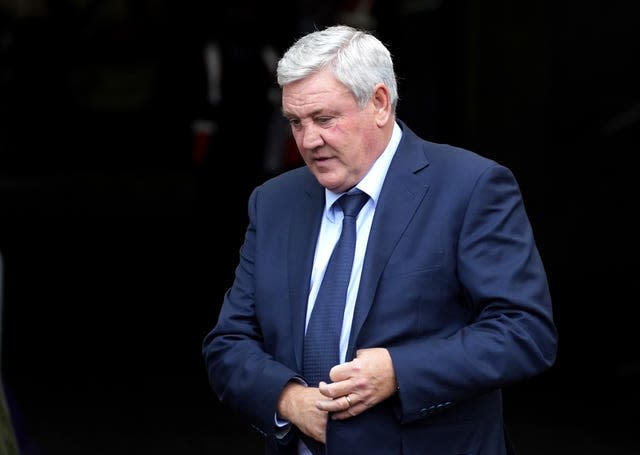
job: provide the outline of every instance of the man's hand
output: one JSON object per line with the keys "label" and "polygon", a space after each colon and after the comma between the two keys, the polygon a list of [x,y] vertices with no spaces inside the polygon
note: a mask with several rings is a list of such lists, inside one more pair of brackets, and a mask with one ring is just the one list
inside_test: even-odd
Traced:
{"label": "man's hand", "polygon": [[316,405],[319,410],[331,413],[333,419],[340,420],[355,416],[389,397],[396,392],[397,384],[391,358],[387,350],[383,348],[371,348],[357,351],[355,360],[335,366],[331,369],[330,376],[333,382],[329,385],[323,382],[319,383],[319,390],[323,397]]}
{"label": "man's hand", "polygon": [[289,421],[304,433],[320,442],[325,443],[326,438],[327,412],[320,409],[316,406],[317,401],[324,398],[320,393],[318,388],[308,387],[296,382],[291,382],[285,386],[278,402],[278,408],[277,410],[279,418]]}

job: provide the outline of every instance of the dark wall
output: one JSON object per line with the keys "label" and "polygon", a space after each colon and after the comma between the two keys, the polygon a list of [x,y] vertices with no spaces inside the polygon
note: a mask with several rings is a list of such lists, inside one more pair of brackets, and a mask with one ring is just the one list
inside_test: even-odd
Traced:
{"label": "dark wall", "polygon": [[[261,2],[216,5],[202,1],[179,7],[172,2],[44,2],[20,9],[11,2],[0,3],[0,247],[5,265],[1,369],[26,453],[81,453],[97,439],[104,453],[124,453],[134,449],[201,454],[222,448],[244,426],[223,410],[210,392],[199,351],[202,338],[214,322],[225,290],[230,283],[246,220],[246,197],[255,183],[298,162],[281,162],[278,169],[265,166],[266,145],[273,137],[272,75],[262,59],[265,46],[281,53],[301,32],[349,17],[351,2],[285,2],[276,10]],[[634,336],[635,259],[637,252],[633,158],[639,144],[640,16],[633,1],[485,2],[471,0],[424,2],[374,2],[368,20],[395,56],[400,90],[399,116],[427,139],[465,146],[508,165],[517,176],[549,275],[560,336],[559,362],[548,373],[505,390],[507,415],[513,424],[573,425],[637,448],[637,437],[630,431],[638,422],[640,361]],[[210,100],[202,54],[207,43],[218,44],[223,61],[221,99]],[[193,127],[202,124],[213,128],[203,147]],[[241,433],[249,448],[260,446],[256,435]]]}

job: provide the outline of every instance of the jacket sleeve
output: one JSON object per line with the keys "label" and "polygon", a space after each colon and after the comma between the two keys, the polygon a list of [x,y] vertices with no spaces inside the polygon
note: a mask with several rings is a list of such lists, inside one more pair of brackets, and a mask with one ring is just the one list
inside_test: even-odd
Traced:
{"label": "jacket sleeve", "polygon": [[507,168],[494,164],[479,175],[468,198],[461,223],[456,253],[457,275],[474,315],[471,322],[448,336],[411,341],[389,349],[392,357],[400,389],[401,419],[406,422],[424,418],[428,410],[446,408],[457,403],[537,374],[550,367],[556,359],[557,335],[552,316],[551,297],[544,269],[516,180]]}
{"label": "jacket sleeve", "polygon": [[264,350],[263,336],[256,316],[254,296],[255,298],[254,268],[256,249],[256,221],[258,192],[256,188],[249,199],[249,223],[241,249],[239,263],[236,269],[234,282],[225,294],[220,313],[216,324],[203,341],[202,350],[210,384],[218,398],[230,409],[248,421],[255,429],[274,440],[279,429],[276,425],[275,418],[278,398],[285,384],[297,374],[274,358]]}

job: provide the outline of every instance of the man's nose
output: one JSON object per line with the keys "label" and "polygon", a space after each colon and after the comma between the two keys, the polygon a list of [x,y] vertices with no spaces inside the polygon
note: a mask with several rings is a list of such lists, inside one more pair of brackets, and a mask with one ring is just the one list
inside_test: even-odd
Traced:
{"label": "man's nose", "polygon": [[303,148],[308,149],[313,149],[321,146],[324,142],[318,127],[312,124],[304,126],[303,134],[302,143]]}

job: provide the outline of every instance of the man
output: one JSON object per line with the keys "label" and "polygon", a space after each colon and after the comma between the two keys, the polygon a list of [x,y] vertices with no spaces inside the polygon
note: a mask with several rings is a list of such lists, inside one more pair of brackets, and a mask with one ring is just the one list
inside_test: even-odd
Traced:
{"label": "man", "polygon": [[[344,26],[336,26],[301,37],[278,63],[278,82],[282,89],[283,111],[306,165],[271,179],[255,189],[249,199],[249,222],[233,284],[226,294],[217,324],[204,340],[203,351],[211,385],[222,402],[249,421],[266,437],[266,453],[384,454],[467,453],[497,455],[508,453],[509,445],[504,433],[500,387],[546,371],[555,361],[557,338],[547,280],[518,186],[511,172],[497,163],[460,148],[423,141],[394,115],[398,97],[392,60],[387,49],[371,34]],[[345,193],[364,192],[366,203],[357,216],[357,237],[352,269],[343,309],[336,363],[316,385],[309,372],[315,361],[306,352],[316,305],[321,309],[322,280],[332,251],[341,233],[342,211],[335,201]]]}

